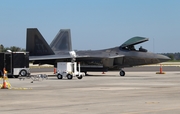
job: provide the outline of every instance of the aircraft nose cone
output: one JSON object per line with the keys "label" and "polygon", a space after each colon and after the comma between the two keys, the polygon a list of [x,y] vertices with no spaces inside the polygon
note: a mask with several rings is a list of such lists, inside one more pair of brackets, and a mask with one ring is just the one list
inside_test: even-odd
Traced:
{"label": "aircraft nose cone", "polygon": [[158,58],[160,62],[165,62],[169,60],[170,60],[170,58],[164,55],[159,55]]}

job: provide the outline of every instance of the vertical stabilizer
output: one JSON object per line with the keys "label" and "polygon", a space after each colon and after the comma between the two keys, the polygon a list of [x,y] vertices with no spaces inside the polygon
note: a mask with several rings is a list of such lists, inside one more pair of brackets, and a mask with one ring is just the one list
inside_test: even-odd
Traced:
{"label": "vertical stabilizer", "polygon": [[72,51],[71,36],[70,29],[61,29],[51,43],[50,46],[53,51]]}
{"label": "vertical stabilizer", "polygon": [[50,47],[41,34],[38,30],[37,28],[27,28],[27,32],[26,47],[26,51],[28,51],[30,55],[30,56],[34,56],[47,55],[53,55],[54,53]]}

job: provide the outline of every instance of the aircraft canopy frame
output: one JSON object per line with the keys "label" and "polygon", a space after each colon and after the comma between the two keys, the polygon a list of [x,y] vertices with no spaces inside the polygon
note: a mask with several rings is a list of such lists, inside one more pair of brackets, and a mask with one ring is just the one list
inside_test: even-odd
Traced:
{"label": "aircraft canopy frame", "polygon": [[131,46],[139,44],[145,42],[149,40],[148,38],[142,37],[136,36],[138,37],[134,37],[130,39],[123,43],[120,47],[124,48],[128,46]]}

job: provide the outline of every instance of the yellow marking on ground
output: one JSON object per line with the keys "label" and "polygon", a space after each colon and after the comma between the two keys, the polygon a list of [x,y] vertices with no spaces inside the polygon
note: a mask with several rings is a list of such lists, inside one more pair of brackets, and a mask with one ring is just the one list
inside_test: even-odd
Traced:
{"label": "yellow marking on ground", "polygon": [[[8,89],[21,90],[31,90],[33,88],[28,88],[16,87],[12,87],[9,81],[8,82],[8,78],[9,77],[5,78],[6,82],[6,87],[7,85]],[[2,86],[2,84],[0,84],[0,89]],[[0,80],[2,79],[1,77]]]}
{"label": "yellow marking on ground", "polygon": [[14,90],[12,89],[17,90],[32,90],[32,88],[23,88],[19,87],[21,88],[14,87],[13,88],[9,88],[11,89]]}
{"label": "yellow marking on ground", "polygon": [[165,74],[165,72],[159,73],[161,72],[156,72],[156,74]]}

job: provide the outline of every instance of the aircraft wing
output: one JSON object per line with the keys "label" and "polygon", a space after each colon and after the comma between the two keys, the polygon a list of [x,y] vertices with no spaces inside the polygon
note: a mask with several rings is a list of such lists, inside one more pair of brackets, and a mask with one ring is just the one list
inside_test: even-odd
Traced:
{"label": "aircraft wing", "polygon": [[113,59],[116,58],[120,58],[125,56],[123,55],[116,55],[114,56],[110,56],[109,58]]}
{"label": "aircraft wing", "polygon": [[[63,61],[64,60],[71,59],[73,58],[69,55],[44,55],[42,56],[30,56],[29,59],[30,61],[43,60],[62,60]],[[108,56],[95,56],[91,55],[93,56],[87,55],[83,55],[85,56],[78,56],[77,55],[76,60],[88,60],[86,59],[90,60],[91,58],[91,60],[96,59],[111,59],[124,57],[124,55],[120,55]]]}
{"label": "aircraft wing", "polygon": [[52,55],[44,55],[40,56],[29,56],[29,60],[31,61],[42,60],[50,60],[59,59],[63,60],[64,59],[68,59],[69,58],[70,60],[71,56],[70,55],[68,56]]}

